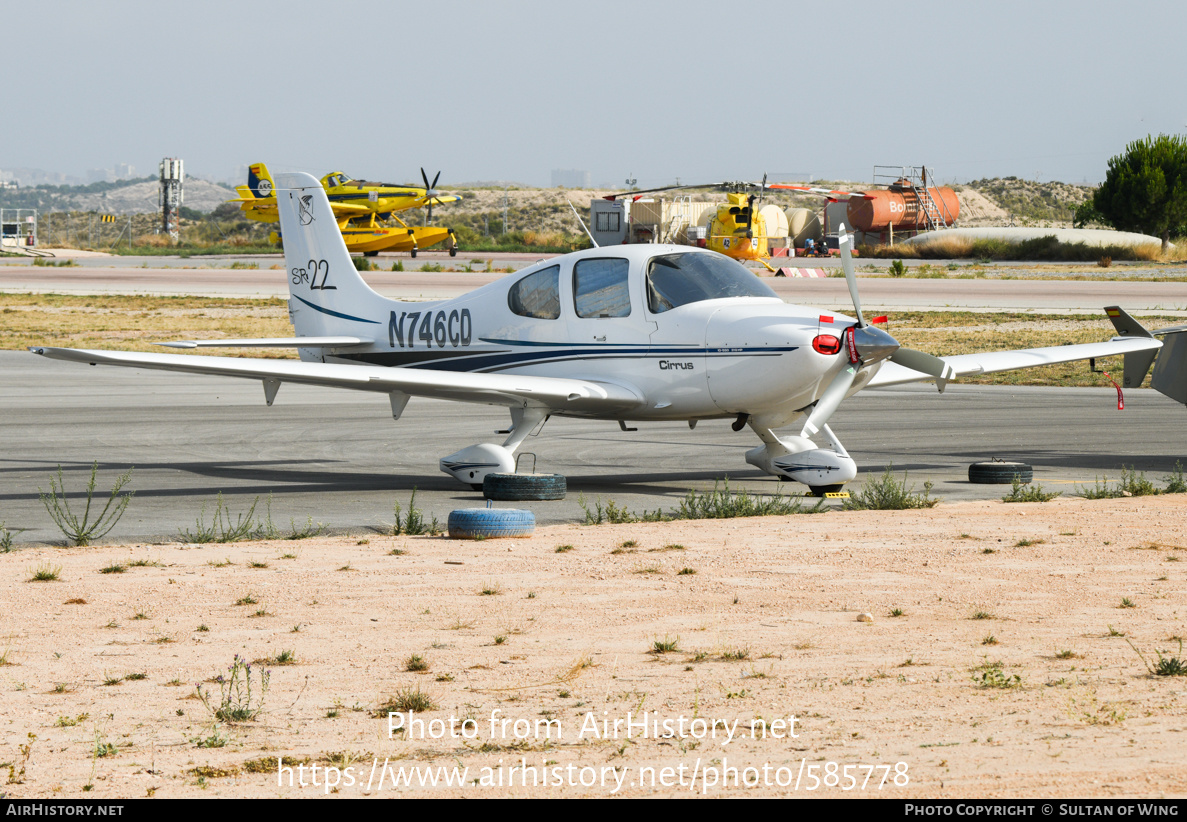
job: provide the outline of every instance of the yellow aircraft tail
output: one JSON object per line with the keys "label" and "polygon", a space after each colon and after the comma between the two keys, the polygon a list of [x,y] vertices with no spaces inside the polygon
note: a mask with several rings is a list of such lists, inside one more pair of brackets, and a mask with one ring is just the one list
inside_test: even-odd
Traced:
{"label": "yellow aircraft tail", "polygon": [[264,163],[255,163],[248,166],[248,187],[257,198],[265,198],[274,196],[274,185],[269,171]]}

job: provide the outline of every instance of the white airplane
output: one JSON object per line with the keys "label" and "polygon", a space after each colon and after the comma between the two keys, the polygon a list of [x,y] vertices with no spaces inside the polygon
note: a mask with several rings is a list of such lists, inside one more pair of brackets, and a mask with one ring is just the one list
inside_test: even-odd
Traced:
{"label": "white airplane", "polygon": [[[856,319],[786,303],[744,266],[715,252],[682,246],[636,245],[589,249],[542,261],[455,299],[427,302],[392,301],[371,290],[353,266],[321,183],[306,173],[275,175],[290,293],[289,310],[296,337],[275,339],[234,339],[165,343],[184,348],[216,346],[297,347],[302,361],[43,348],[30,349],[43,356],[80,362],[259,379],[270,406],[281,383],[288,382],[386,393],[397,420],[412,396],[507,406],[512,420],[504,442],[474,444],[439,460],[441,470],[477,489],[487,473],[515,471],[515,450],[553,414],[625,422],[732,419],[735,431],[749,425],[761,443],[746,453],[747,462],[770,474],[808,485],[816,494],[837,489],[856,476],[857,466],[826,423],[843,399],[866,387],[932,380],[940,390],[957,377],[1125,354],[1127,384],[1140,367],[1139,384],[1162,344],[1120,309],[1108,309],[1120,336],[1098,343],[939,358],[901,347],[888,333],[867,323],[860,308],[847,235],[840,246]],[[774,433],[796,422],[793,434]],[[823,433],[825,448],[810,438]]]}

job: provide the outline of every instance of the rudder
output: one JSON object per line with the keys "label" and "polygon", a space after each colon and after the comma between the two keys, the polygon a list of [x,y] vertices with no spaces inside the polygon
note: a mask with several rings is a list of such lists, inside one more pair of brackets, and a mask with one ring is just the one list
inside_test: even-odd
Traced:
{"label": "rudder", "polygon": [[388,301],[365,283],[354,266],[322,186],[313,176],[303,173],[277,174],[275,194],[284,244],[284,251],[290,294],[290,313],[297,336],[353,335],[365,338],[375,336]]}
{"label": "rudder", "polygon": [[248,187],[257,198],[266,198],[274,195],[275,185],[265,163],[256,163],[249,166],[248,173]]}

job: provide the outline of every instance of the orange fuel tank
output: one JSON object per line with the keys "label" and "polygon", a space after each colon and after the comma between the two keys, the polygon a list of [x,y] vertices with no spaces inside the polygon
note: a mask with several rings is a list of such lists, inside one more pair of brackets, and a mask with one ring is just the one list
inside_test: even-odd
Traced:
{"label": "orange fuel tank", "polygon": [[[897,229],[917,229],[927,227],[920,202],[913,190],[908,188],[899,190],[893,187],[889,190],[866,191],[863,198],[854,197],[849,200],[847,206],[848,221],[853,228],[866,232],[880,232],[892,226]],[[947,186],[927,190],[939,210],[944,222],[950,224],[959,217],[959,203],[955,192]]]}

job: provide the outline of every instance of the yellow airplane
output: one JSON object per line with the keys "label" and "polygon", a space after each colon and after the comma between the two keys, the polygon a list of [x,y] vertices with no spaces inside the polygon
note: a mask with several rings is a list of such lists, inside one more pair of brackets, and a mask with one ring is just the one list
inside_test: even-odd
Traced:
{"label": "yellow airplane", "polygon": [[[349,250],[361,252],[370,257],[381,251],[409,251],[414,258],[419,250],[448,241],[451,257],[457,254],[457,242],[451,229],[427,226],[410,227],[394,214],[412,208],[427,207],[430,221],[433,206],[461,201],[458,195],[440,195],[435,188],[440,171],[430,185],[422,167],[423,188],[410,185],[397,186],[353,180],[341,172],[332,172],[321,178],[333,213]],[[265,164],[257,163],[249,166],[248,185],[236,187],[240,197],[232,202],[239,202],[243,213],[248,219],[268,223],[278,222],[274,183]],[[380,225],[379,220],[390,220],[397,225]],[[273,234],[273,242],[280,236]]]}

